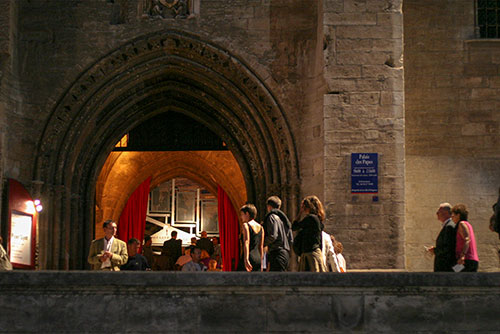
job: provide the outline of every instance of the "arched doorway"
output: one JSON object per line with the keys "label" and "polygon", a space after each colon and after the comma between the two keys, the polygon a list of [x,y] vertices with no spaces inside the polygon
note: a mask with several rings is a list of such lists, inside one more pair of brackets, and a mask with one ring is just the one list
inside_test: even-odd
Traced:
{"label": "arched doorway", "polygon": [[38,148],[34,178],[39,196],[43,199],[47,209],[40,219],[40,246],[46,248],[40,251],[41,267],[51,269],[78,269],[86,267],[86,253],[94,232],[94,202],[96,181],[108,155],[121,137],[146,119],[166,111],[173,111],[184,114],[209,128],[225,142],[240,166],[245,182],[248,200],[254,202],[262,211],[266,195],[277,194],[283,198],[285,211],[294,211],[298,203],[299,179],[296,149],[287,121],[278,103],[263,81],[254,74],[248,66],[227,51],[195,36],[176,31],[162,31],[134,40],[102,58],[81,74],[56,105],[47,123]]}

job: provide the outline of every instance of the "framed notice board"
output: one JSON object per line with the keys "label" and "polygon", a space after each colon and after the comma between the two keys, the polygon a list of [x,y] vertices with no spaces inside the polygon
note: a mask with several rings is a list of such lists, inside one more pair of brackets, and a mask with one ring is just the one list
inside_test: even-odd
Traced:
{"label": "framed notice board", "polygon": [[378,194],[378,153],[351,153],[351,193],[356,194]]}
{"label": "framed notice board", "polygon": [[8,225],[7,232],[7,251],[13,267],[20,269],[35,269],[36,265],[35,261],[36,247],[36,234],[37,214],[33,200],[29,193],[21,183],[13,179],[9,179],[8,191],[9,195]]}

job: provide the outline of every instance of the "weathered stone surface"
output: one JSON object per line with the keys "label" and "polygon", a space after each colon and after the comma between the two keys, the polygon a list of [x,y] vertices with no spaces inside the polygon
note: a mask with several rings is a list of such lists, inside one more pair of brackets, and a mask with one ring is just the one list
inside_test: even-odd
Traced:
{"label": "weathered stone surface", "polygon": [[[484,40],[474,40],[474,27],[471,23],[474,19],[474,7],[471,1],[456,1],[452,4],[444,2],[438,7],[434,1],[404,1],[405,56],[406,170],[406,262],[408,270],[432,270],[432,259],[425,257],[422,245],[433,245],[441,227],[434,213],[440,202],[463,203],[469,208],[469,220],[473,226],[478,244],[480,270],[498,271],[498,235],[488,230],[489,217],[492,213],[491,206],[496,200],[500,184],[499,161],[500,119],[498,115],[500,95],[496,83],[499,68],[493,57],[500,51],[500,43]],[[429,29],[435,33],[428,34]]]}
{"label": "weathered stone surface", "polygon": [[[56,332],[92,333],[105,331],[150,333],[219,332],[240,332],[244,333],[267,332],[303,332],[325,333],[349,331],[360,333],[370,333],[490,331],[495,332],[498,326],[496,312],[499,303],[498,274],[452,274],[362,273],[349,274],[273,273],[252,274],[244,273],[184,273],[132,272],[110,273],[82,272],[11,272],[0,274],[0,306],[3,310],[0,319],[0,331],[13,333]],[[104,317],[107,321],[98,321]]]}
{"label": "weathered stone surface", "polygon": [[[392,205],[404,202],[404,128],[403,105],[404,96],[403,73],[401,60],[402,50],[401,9],[387,1],[364,1],[348,0],[341,9],[326,11],[324,21],[327,40],[335,42],[335,47],[325,54],[325,75],[330,93],[324,98],[325,132],[325,203],[327,209],[327,220],[326,229],[344,243],[348,262],[357,268],[360,259],[370,267],[387,268],[404,268],[404,262],[399,253],[404,251],[397,239],[404,238],[403,223],[404,205]],[[379,152],[379,202],[372,202],[372,195],[350,195],[350,153]],[[395,165],[401,166],[396,173]],[[395,250],[394,256],[388,254]],[[348,27],[346,22],[354,24]],[[392,168],[394,172],[386,173]]]}

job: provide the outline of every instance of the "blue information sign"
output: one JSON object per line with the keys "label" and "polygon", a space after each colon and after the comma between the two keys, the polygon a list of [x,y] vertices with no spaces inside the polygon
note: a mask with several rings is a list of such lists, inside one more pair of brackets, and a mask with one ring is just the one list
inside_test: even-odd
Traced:
{"label": "blue information sign", "polygon": [[378,153],[351,153],[351,193],[368,193],[373,194],[378,193]]}

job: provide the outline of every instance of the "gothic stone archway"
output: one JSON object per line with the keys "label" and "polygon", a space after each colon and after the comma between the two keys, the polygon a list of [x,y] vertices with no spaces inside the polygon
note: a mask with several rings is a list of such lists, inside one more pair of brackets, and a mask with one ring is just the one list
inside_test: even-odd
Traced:
{"label": "gothic stone archway", "polygon": [[285,210],[294,211],[298,201],[299,182],[297,156],[293,138],[281,107],[264,83],[240,60],[220,47],[183,32],[168,30],[144,36],[130,42],[97,61],[80,76],[57,103],[47,123],[38,148],[34,179],[37,192],[47,205],[40,222],[40,268],[55,269],[80,269],[86,266],[86,253],[93,234],[94,198],[96,180],[108,154],[121,136],[148,118],[161,112],[171,110],[182,113],[207,126],[225,142],[239,163],[245,179],[249,199],[263,209],[266,196],[277,193],[284,199]]}

